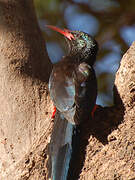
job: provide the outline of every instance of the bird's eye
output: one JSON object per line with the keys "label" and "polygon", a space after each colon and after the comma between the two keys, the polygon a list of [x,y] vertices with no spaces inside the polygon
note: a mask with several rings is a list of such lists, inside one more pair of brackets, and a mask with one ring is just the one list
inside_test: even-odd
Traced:
{"label": "bird's eye", "polygon": [[78,40],[78,45],[82,47],[86,46],[85,45],[85,44],[84,40]]}

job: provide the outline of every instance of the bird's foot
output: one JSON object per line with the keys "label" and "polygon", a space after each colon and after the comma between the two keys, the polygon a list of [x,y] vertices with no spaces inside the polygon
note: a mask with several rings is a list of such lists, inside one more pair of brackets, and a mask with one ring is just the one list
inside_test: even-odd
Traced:
{"label": "bird's foot", "polygon": [[56,108],[54,105],[53,113],[51,117],[51,119],[54,119],[55,118]]}
{"label": "bird's foot", "polygon": [[94,114],[96,110],[98,107],[98,105],[96,103],[91,113],[92,119],[94,118]]}

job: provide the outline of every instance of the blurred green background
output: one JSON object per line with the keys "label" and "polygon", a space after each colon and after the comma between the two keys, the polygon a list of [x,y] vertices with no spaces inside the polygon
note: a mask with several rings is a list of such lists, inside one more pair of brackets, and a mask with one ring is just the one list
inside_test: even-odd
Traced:
{"label": "blurred green background", "polygon": [[135,0],[78,0],[34,0],[37,15],[39,22],[40,27],[45,37],[48,53],[53,63],[57,62],[62,56],[66,54],[66,46],[64,38],[59,34],[55,32],[48,30],[45,26],[46,24],[53,25],[57,26],[61,28],[67,28],[71,30],[78,30],[86,32],[90,34],[95,37],[98,42],[99,46],[99,51],[95,68],[98,81],[98,93],[97,104],[104,106],[113,104],[113,96],[112,91],[114,82],[115,74],[119,66],[120,61],[122,56],[126,51],[135,39]]}

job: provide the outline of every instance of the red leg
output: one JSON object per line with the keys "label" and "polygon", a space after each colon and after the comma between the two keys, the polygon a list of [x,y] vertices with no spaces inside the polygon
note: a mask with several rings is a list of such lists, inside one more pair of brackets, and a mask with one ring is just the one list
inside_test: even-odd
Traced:
{"label": "red leg", "polygon": [[55,105],[54,107],[53,113],[51,117],[53,120],[55,117],[56,109]]}
{"label": "red leg", "polygon": [[95,104],[95,105],[91,113],[92,119],[94,118],[94,114],[96,110],[98,107],[99,106]]}

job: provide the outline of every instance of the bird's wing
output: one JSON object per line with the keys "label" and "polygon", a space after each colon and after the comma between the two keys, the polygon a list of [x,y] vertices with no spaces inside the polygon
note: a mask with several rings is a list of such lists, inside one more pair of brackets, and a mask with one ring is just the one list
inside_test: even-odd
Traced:
{"label": "bird's wing", "polygon": [[74,104],[75,100],[75,85],[73,81],[73,77],[71,75],[70,77],[68,76],[63,72],[59,70],[59,67],[54,67],[54,68],[51,74],[49,82],[49,87],[50,95],[54,103],[54,104],[59,111],[60,112],[62,113],[67,120],[73,124],[75,124],[73,118],[70,117],[74,117],[75,112],[75,108]]}

